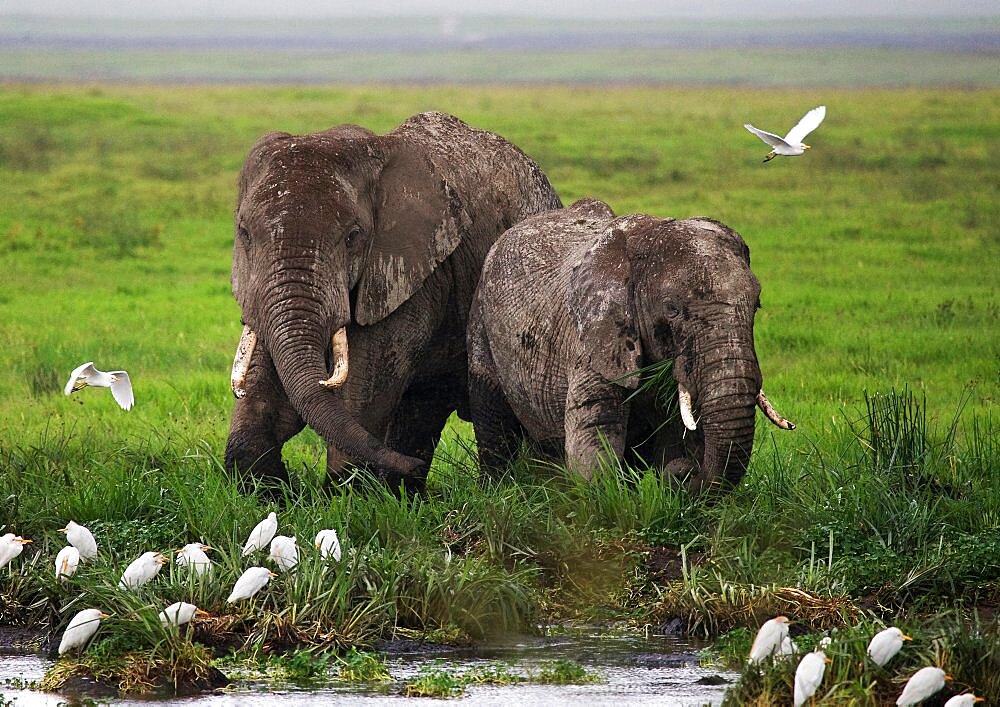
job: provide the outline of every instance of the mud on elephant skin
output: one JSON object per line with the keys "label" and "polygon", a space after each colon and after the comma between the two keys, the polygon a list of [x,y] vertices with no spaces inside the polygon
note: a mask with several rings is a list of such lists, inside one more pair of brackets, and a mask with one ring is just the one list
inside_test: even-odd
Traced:
{"label": "mud on elephant skin", "polygon": [[[756,407],[761,407],[772,421],[788,430],[795,427],[773,410],[763,393],[753,337],[754,314],[759,306],[760,285],[750,268],[749,250],[738,233],[706,217],[678,220],[639,215],[616,216],[605,203],[589,199],[527,219],[504,234],[487,256],[469,319],[469,380],[472,415],[483,469],[494,474],[506,468],[525,436],[542,447],[562,446],[569,465],[588,477],[606,448],[620,458],[637,457],[686,482],[693,491],[738,484],[746,470],[752,450]],[[664,421],[653,392],[637,392],[639,368],[672,360],[681,420]]]}
{"label": "mud on elephant skin", "polygon": [[467,359],[465,347],[468,311],[486,252],[504,230],[530,215],[562,205],[545,176],[531,159],[504,139],[442,113],[417,114],[384,136],[350,124],[307,135],[267,134],[251,149],[240,174],[231,283],[245,323],[231,376],[236,399],[226,451],[226,467],[272,481],[288,481],[281,457],[282,445],[308,423],[328,444],[328,471],[338,473],[346,463],[367,467],[395,486],[400,480],[419,486],[431,459],[437,437],[452,410],[467,411]]}

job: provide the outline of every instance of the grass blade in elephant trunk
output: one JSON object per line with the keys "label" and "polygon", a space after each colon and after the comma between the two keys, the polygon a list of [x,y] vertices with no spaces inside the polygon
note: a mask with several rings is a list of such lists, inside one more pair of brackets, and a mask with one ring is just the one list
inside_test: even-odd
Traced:
{"label": "grass blade in elephant trunk", "polygon": [[326,344],[332,337],[321,335],[322,328],[295,321],[297,332],[288,334],[289,323],[285,321],[268,327],[266,342],[273,358],[276,370],[291,404],[308,425],[328,443],[334,446],[357,466],[366,466],[393,487],[402,481],[411,489],[418,488],[426,473],[426,465],[422,460],[400,454],[385,445],[364,428],[345,406],[341,390],[324,387],[320,382],[330,377],[325,365]]}

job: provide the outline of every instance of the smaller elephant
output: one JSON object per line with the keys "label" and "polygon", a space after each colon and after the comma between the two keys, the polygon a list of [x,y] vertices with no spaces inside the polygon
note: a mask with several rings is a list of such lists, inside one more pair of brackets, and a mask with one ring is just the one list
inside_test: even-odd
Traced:
{"label": "smaller elephant", "polygon": [[[795,428],[772,408],[763,392],[753,337],[754,315],[759,306],[760,285],[750,268],[749,249],[738,233],[707,217],[676,220],[634,214],[619,217],[603,202],[586,198],[567,208],[540,213],[507,230],[489,251],[472,305],[468,333],[470,405],[483,470],[494,475],[505,470],[526,436],[543,449],[563,448],[569,466],[588,478],[605,449],[620,459],[657,466],[695,491],[738,484],[747,469],[753,444],[756,406],[782,429]],[[639,369],[670,360],[681,420],[666,417],[661,392],[640,384]]]}

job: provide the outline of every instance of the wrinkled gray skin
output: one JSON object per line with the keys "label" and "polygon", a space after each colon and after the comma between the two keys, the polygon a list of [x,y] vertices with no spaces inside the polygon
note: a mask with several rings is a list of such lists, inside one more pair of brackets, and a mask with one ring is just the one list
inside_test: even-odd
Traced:
{"label": "wrinkled gray skin", "polygon": [[[384,137],[350,124],[302,137],[273,132],[261,138],[248,155],[240,177],[232,274],[233,292],[241,307],[243,321],[258,337],[245,379],[245,396],[235,403],[226,451],[226,467],[269,480],[287,481],[281,446],[308,423],[328,444],[328,471],[338,473],[346,462],[367,466],[390,483],[420,487],[445,419],[456,409],[468,416],[466,334],[468,312],[485,253],[504,230],[528,216],[562,204],[536,163],[500,136],[473,128],[445,113],[425,113],[414,116]],[[330,375],[332,334],[345,325],[349,344],[349,374],[343,387],[329,388],[318,384]]]}
{"label": "wrinkled gray skin", "polygon": [[[470,316],[469,344],[472,417],[484,470],[495,473],[506,468],[525,435],[542,449],[564,449],[568,464],[588,477],[606,448],[620,458],[638,457],[685,481],[692,490],[735,485],[745,473],[753,444],[756,400],[762,381],[753,341],[754,314],[759,305],[760,285],[750,269],[749,251],[739,234],[713,220],[698,218],[678,221],[641,215],[616,216],[604,202],[583,199],[570,207],[537,215],[506,232],[488,255]],[[673,376],[691,392],[698,431],[686,433],[679,419],[665,425],[650,393],[626,401],[638,385],[637,368],[673,358]]]}

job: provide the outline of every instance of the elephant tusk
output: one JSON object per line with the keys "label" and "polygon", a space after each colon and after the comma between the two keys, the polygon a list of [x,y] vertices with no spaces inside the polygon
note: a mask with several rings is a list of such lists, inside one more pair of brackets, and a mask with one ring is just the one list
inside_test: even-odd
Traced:
{"label": "elephant tusk", "polygon": [[349,370],[348,357],[348,343],[346,327],[342,327],[333,334],[331,341],[333,369],[328,379],[319,381],[322,386],[330,388],[336,388],[341,386],[346,382]]}
{"label": "elephant tusk", "polygon": [[236,399],[242,399],[246,394],[244,386],[247,372],[256,344],[256,335],[249,326],[244,325],[239,344],[235,355],[231,377],[231,386]]}
{"label": "elephant tusk", "polygon": [[790,430],[794,430],[796,425],[779,414],[770,403],[762,389],[760,390],[757,397],[757,404],[769,420],[781,429]]}
{"label": "elephant tusk", "polygon": [[692,410],[691,393],[680,383],[678,383],[678,398],[680,409],[681,418],[686,428],[691,431],[696,430],[697,424]]}

